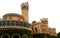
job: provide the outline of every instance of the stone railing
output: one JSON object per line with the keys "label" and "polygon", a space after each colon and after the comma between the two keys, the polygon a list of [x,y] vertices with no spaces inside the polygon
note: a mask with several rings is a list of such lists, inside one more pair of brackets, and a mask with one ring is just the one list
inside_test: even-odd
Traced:
{"label": "stone railing", "polygon": [[0,28],[22,28],[31,30],[31,24],[25,22],[12,20],[4,20],[0,21]]}

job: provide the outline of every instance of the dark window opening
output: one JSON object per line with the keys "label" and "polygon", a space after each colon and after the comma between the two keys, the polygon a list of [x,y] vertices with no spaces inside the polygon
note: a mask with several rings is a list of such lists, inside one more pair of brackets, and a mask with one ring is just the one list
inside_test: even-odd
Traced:
{"label": "dark window opening", "polygon": [[9,38],[9,36],[7,35],[3,35],[2,38]]}
{"label": "dark window opening", "polygon": [[10,21],[7,21],[7,25],[10,25]]}
{"label": "dark window opening", "polygon": [[6,22],[4,21],[2,21],[2,26],[5,26]]}
{"label": "dark window opening", "polygon": [[20,22],[20,26],[24,27],[24,22]]}
{"label": "dark window opening", "polygon": [[16,25],[19,26],[19,21],[18,22],[17,20]]}
{"label": "dark window opening", "polygon": [[0,27],[1,25],[1,20],[0,22]]}
{"label": "dark window opening", "polygon": [[37,28],[35,28],[35,32],[37,32]]}
{"label": "dark window opening", "polygon": [[11,21],[11,25],[15,26],[14,25],[14,21]]}
{"label": "dark window opening", "polygon": [[9,19],[12,19],[12,17],[9,17]]}
{"label": "dark window opening", "polygon": [[23,8],[28,8],[25,6],[23,6]]}
{"label": "dark window opening", "polygon": [[46,29],[44,28],[42,28],[42,32],[46,32]]}
{"label": "dark window opening", "polygon": [[28,38],[28,35],[23,35],[22,38]]}
{"label": "dark window opening", "polygon": [[17,19],[20,20],[20,18]]}
{"label": "dark window opening", "polygon": [[18,35],[14,35],[13,38],[19,38],[19,36]]}

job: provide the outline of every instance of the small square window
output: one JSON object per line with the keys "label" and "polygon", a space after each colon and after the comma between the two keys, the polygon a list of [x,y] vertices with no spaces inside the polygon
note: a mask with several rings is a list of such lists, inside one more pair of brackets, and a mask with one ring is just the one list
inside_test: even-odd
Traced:
{"label": "small square window", "polygon": [[12,19],[12,17],[9,17],[9,19]]}
{"label": "small square window", "polygon": [[20,20],[20,18],[17,19]]}

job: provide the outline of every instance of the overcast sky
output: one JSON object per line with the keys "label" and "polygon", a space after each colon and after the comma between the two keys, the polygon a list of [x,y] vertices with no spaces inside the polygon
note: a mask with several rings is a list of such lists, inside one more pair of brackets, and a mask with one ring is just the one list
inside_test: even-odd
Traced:
{"label": "overcast sky", "polygon": [[4,14],[9,13],[16,13],[21,14],[21,3],[26,2],[28,1],[29,5],[29,21],[30,23],[35,20],[36,21],[38,21],[36,22],[40,21],[40,19],[44,17],[45,19],[47,16],[49,23],[49,27],[54,28],[55,27],[57,32],[60,32],[60,0],[0,0],[0,17],[2,18]]}

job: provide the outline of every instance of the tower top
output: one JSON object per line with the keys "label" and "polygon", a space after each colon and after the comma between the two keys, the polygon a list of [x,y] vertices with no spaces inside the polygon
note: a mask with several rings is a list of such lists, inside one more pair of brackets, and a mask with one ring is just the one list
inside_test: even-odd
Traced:
{"label": "tower top", "polygon": [[39,19],[42,21],[48,21],[48,18],[41,18],[43,19]]}
{"label": "tower top", "polygon": [[41,23],[48,24],[48,18],[42,18],[41,21]]}
{"label": "tower top", "polygon": [[28,0],[26,3],[22,3],[21,5],[21,9],[28,9],[29,7]]}
{"label": "tower top", "polygon": [[21,4],[24,5],[28,4],[28,0],[25,4],[25,2]]}

